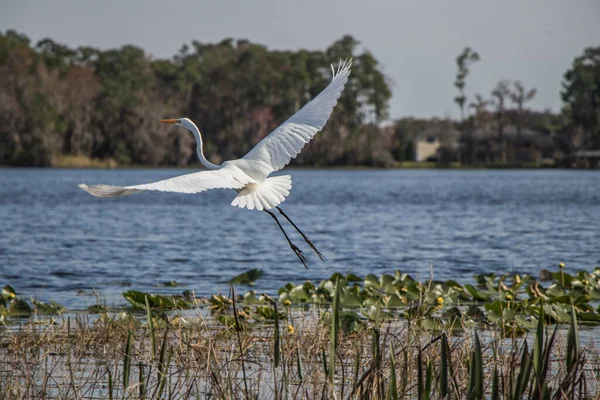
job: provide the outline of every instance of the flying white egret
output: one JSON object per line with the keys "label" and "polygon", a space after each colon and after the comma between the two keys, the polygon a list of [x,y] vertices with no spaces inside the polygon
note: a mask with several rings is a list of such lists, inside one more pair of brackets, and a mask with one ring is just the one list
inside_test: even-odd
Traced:
{"label": "flying white egret", "polygon": [[300,153],[305,144],[309,142],[317,132],[323,129],[348,80],[352,59],[339,63],[337,71],[331,65],[333,76],[331,82],[322,92],[262,140],[242,158],[224,162],[220,165],[213,164],[204,157],[201,133],[195,124],[187,118],[163,119],[159,122],[185,127],[194,134],[197,144],[197,154],[201,163],[206,167],[207,171],[201,171],[151,183],[121,187],[101,184],[90,186],[79,184],[80,188],[97,197],[110,198],[123,196],[147,190],[184,193],[199,193],[210,189],[225,188],[235,189],[238,193],[230,205],[253,210],[265,211],[274,219],[294,252],[306,268],[308,263],[301,250],[293,244],[274,213],[268,210],[276,208],[292,225],[323,261],[323,257],[310,240],[292,221],[279,206],[289,194],[292,186],[291,176],[287,175],[269,177],[270,174],[283,168]]}

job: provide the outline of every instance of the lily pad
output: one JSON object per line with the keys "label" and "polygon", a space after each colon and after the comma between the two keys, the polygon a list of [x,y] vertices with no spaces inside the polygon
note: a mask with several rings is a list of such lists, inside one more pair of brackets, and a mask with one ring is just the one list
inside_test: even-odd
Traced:
{"label": "lily pad", "polygon": [[[219,314],[221,315],[216,316],[216,320],[228,328],[233,328],[236,326],[235,317],[232,315]],[[241,324],[242,330],[245,326],[245,324]]]}
{"label": "lily pad", "polygon": [[514,319],[518,326],[524,329],[528,330],[535,329],[538,323],[536,318],[533,318],[529,316],[521,315],[517,314]]}
{"label": "lily pad", "polygon": [[169,309],[183,309],[188,308],[188,304],[183,299],[178,297],[165,295],[151,294],[133,290],[131,290],[123,293],[123,297],[136,309],[146,309],[146,297],[147,297],[150,308]]}
{"label": "lily pad", "polygon": [[341,328],[346,334],[358,332],[364,328],[365,324],[359,315],[354,312],[342,312],[340,315]]}
{"label": "lily pad", "polygon": [[558,271],[560,272],[556,272],[552,273],[552,277],[555,282],[559,283],[562,287],[566,288],[570,288],[574,279],[575,278],[571,275],[563,271]]}
{"label": "lily pad", "polygon": [[489,301],[490,297],[486,294],[481,291],[478,290],[473,286],[469,284],[465,284],[464,287],[473,298],[474,300],[481,301]]}
{"label": "lily pad", "polygon": [[280,311],[276,311],[275,308],[268,306],[258,306],[254,314],[253,319],[260,321],[274,321],[277,314],[279,320],[282,320],[286,318],[286,314]]}
{"label": "lily pad", "polygon": [[470,305],[467,309],[465,313],[468,316],[475,321],[480,321],[485,319],[485,314],[478,306],[474,305]]}
{"label": "lily pad", "polygon": [[600,290],[593,288],[592,288],[589,293],[591,299],[594,300],[600,300]]}
{"label": "lily pad", "polygon": [[587,312],[577,312],[577,317],[583,321],[590,322],[596,322],[594,323],[600,322],[600,315],[596,313],[593,311],[589,311]]}
{"label": "lily pad", "polygon": [[310,300],[310,296],[305,287],[305,285],[299,285],[290,290],[289,294],[293,303],[298,303],[305,302]]}
{"label": "lily pad", "polygon": [[421,319],[419,322],[419,326],[423,329],[430,331],[439,331],[443,329],[443,324],[442,322],[439,318],[431,316]]}
{"label": "lily pad", "polygon": [[226,297],[219,293],[218,295],[212,295],[209,300],[210,308],[211,312],[216,313],[220,313],[228,310],[233,303],[232,300]]}
{"label": "lily pad", "polygon": [[26,317],[30,315],[32,311],[28,303],[22,299],[14,298],[10,303],[8,308],[8,312],[9,316],[20,317]]}
{"label": "lily pad", "polygon": [[16,293],[13,287],[9,285],[7,285],[3,287],[2,292],[2,296],[7,299],[12,299],[16,297]]}
{"label": "lily pad", "polygon": [[256,268],[250,270],[236,276],[231,279],[228,283],[235,285],[246,285],[253,286],[258,279],[264,275],[263,271]]}
{"label": "lily pad", "polygon": [[182,285],[178,282],[174,280],[170,280],[172,281],[166,281],[156,286],[163,287],[178,287]]}
{"label": "lily pad", "polygon": [[566,295],[566,293],[563,289],[560,284],[555,283],[548,287],[545,292],[546,296],[551,297],[549,298],[556,297],[561,297]]}
{"label": "lily pad", "polygon": [[342,307],[358,307],[362,306],[363,301],[359,294],[355,292],[347,291],[342,296],[341,303]]}
{"label": "lily pad", "polygon": [[398,294],[393,294],[384,298],[385,306],[388,308],[402,308],[407,306],[407,301],[402,299],[402,297],[397,295]]}
{"label": "lily pad", "polygon": [[96,304],[88,306],[87,311],[91,313],[99,313],[108,312],[108,308],[105,306],[101,304]]}
{"label": "lily pad", "polygon": [[392,314],[388,312],[383,310],[379,302],[375,305],[370,307],[370,308],[366,316],[372,321],[373,321],[377,324],[381,323],[384,320],[390,319],[392,318]]}
{"label": "lily pad", "polygon": [[256,295],[254,291],[248,291],[243,295],[242,300],[245,304],[257,304],[264,303],[264,301],[261,301]]}
{"label": "lily pad", "polygon": [[62,305],[54,301],[50,301],[47,303],[34,299],[31,300],[37,312],[42,314],[51,315],[58,315],[64,312],[66,308]]}
{"label": "lily pad", "polygon": [[451,307],[446,309],[441,313],[442,318],[449,319],[461,318],[462,314],[459,308],[457,307]]}
{"label": "lily pad", "polygon": [[363,279],[356,275],[352,273],[349,273],[346,277],[346,281],[349,282],[359,282],[363,281]]}

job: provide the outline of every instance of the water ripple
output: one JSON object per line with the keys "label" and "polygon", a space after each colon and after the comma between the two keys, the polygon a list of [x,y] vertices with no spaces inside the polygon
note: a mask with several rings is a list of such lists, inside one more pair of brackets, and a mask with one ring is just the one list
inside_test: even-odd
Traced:
{"label": "water ripple", "polygon": [[[427,280],[432,265],[436,279],[468,280],[474,273],[519,271],[533,273],[562,261],[571,269],[590,268],[600,262],[600,173],[589,171],[292,171],[294,189],[283,209],[308,234],[327,258],[322,264],[290,227],[288,231],[310,260],[310,270],[303,269],[270,217],[265,214],[229,207],[234,192],[222,190],[192,196],[161,193],[145,193],[112,200],[95,199],[77,188],[78,183],[136,184],[185,173],[181,170],[61,170],[5,169],[0,170],[0,284],[11,284],[23,296],[57,300],[78,309],[94,303],[95,297],[77,296],[78,290],[96,291],[111,304],[123,304],[122,291],[130,289],[155,291],[158,283],[175,280],[202,295],[228,291],[227,280],[249,268],[263,268],[265,275],[254,289],[272,293],[285,282],[324,279],[335,271],[379,274],[397,269]],[[180,292],[183,288],[169,288],[169,293]]]}

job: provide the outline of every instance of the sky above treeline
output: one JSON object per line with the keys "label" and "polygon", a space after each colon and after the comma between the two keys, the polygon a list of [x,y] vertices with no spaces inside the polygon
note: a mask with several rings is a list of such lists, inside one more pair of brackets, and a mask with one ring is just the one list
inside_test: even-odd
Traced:
{"label": "sky above treeline", "polygon": [[506,0],[498,2],[476,0],[376,1],[342,0],[329,1],[317,0],[290,1],[272,0],[242,1],[147,1],[0,0],[0,30],[14,29],[29,36],[34,42],[46,37],[73,47],[84,45],[106,49],[128,44],[140,46],[155,58],[172,57],[181,46],[194,40],[207,43],[220,41],[225,38],[246,39],[265,45],[270,49],[291,50],[303,49],[323,50],[346,33],[352,35],[381,62],[384,73],[389,77],[393,94],[390,104],[390,118],[409,116],[424,117],[458,117],[458,108],[453,101],[456,91],[453,83],[456,72],[455,58],[466,45],[480,53],[481,61],[473,66],[467,81],[467,94],[481,93],[487,98],[499,79],[521,80],[526,88],[538,88],[537,97],[528,105],[535,110],[550,109],[557,111],[561,108],[560,90],[563,74],[586,46],[600,46],[600,1],[592,0]]}

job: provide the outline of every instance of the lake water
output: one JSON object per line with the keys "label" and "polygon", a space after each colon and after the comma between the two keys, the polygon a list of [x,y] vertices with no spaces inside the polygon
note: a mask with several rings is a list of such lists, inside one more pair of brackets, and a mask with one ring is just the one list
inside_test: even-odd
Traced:
{"label": "lake water", "polygon": [[[323,264],[289,225],[287,231],[308,256],[310,269],[306,270],[291,251],[273,220],[266,213],[230,207],[235,192],[223,190],[193,195],[146,192],[118,199],[96,199],[76,187],[80,183],[132,184],[149,182],[189,172],[185,170],[92,170],[0,169],[0,285],[10,284],[25,298],[53,299],[73,308],[83,308],[96,302],[94,297],[76,295],[79,289],[99,292],[111,306],[125,303],[120,292],[131,289],[178,293],[189,288],[201,296],[228,291],[228,278],[251,268],[262,268],[266,275],[256,283],[256,291],[273,293],[286,282],[319,281],[336,271],[360,274],[393,272],[396,268],[427,280],[432,266],[436,278],[469,281],[473,274],[488,272],[504,273],[513,271],[533,274],[564,261],[570,270],[591,269],[600,263],[600,173],[592,171],[562,170],[507,171],[501,170],[462,171],[454,170],[291,170],[294,188],[282,208],[313,241],[327,259]],[[182,283],[185,287],[170,289],[153,287],[170,279]]]}

